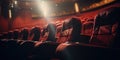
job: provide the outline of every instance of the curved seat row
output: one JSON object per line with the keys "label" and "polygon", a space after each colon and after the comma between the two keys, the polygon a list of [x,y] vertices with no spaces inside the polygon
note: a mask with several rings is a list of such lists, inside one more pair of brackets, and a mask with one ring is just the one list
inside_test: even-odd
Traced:
{"label": "curved seat row", "polygon": [[5,40],[0,40],[0,59],[7,60],[49,60],[53,58],[54,58],[55,52],[56,49],[59,44],[57,43],[49,42],[45,42],[31,41],[16,40],[7,40],[3,39]]}
{"label": "curved seat row", "polygon": [[5,40],[0,40],[0,59],[7,60],[54,60],[56,58],[58,60],[120,60],[120,49],[118,48],[112,48],[100,46],[90,45],[91,44],[75,43],[60,43],[62,44],[51,42],[46,42],[48,41],[44,42],[32,41],[14,40],[7,40],[3,39]]}

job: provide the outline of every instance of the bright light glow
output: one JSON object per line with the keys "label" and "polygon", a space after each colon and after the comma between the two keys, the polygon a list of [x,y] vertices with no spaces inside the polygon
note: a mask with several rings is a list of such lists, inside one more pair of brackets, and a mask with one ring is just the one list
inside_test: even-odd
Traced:
{"label": "bright light glow", "polygon": [[16,6],[18,2],[16,1],[14,1],[14,2]]}
{"label": "bright light glow", "polygon": [[9,12],[9,18],[12,18],[12,14],[10,9]]}
{"label": "bright light glow", "polygon": [[78,13],[79,12],[79,8],[78,3],[76,3],[74,4],[75,8],[75,12]]}
{"label": "bright light glow", "polygon": [[42,1],[40,1],[35,2],[37,3],[38,8],[42,14],[44,18],[45,17],[46,18],[50,16],[50,11],[51,13],[50,9],[50,5],[49,2],[45,1],[40,2]]}

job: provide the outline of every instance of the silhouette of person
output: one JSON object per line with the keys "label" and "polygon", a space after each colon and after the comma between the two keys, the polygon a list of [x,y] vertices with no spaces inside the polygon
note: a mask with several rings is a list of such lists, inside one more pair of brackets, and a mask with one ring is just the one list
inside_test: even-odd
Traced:
{"label": "silhouette of person", "polygon": [[13,31],[13,39],[18,39],[19,37],[19,31],[17,29]]}
{"label": "silhouette of person", "polygon": [[22,38],[22,40],[28,40],[28,36],[29,34],[28,29],[24,28],[20,33],[20,35]]}
{"label": "silhouette of person", "polygon": [[48,24],[47,28],[46,28],[49,33],[48,38],[45,40],[48,41],[56,42],[56,36],[55,38],[56,30],[56,26],[55,25],[50,23],[51,24]]}
{"label": "silhouette of person", "polygon": [[32,40],[37,41],[39,41],[41,32],[41,29],[37,26],[33,28],[30,32],[30,36],[34,35]]}

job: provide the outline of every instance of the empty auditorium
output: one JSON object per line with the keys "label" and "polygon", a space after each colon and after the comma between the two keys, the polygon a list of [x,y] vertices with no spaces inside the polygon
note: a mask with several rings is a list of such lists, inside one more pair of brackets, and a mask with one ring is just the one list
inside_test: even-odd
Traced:
{"label": "empty auditorium", "polygon": [[0,60],[120,60],[120,9],[120,0],[0,0]]}

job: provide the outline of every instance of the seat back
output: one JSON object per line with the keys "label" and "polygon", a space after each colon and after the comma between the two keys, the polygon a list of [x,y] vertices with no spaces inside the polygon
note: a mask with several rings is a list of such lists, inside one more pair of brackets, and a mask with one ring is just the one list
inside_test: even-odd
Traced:
{"label": "seat back", "polygon": [[86,44],[76,44],[66,45],[68,44],[64,45],[66,44],[59,46],[57,49],[57,56],[58,56],[60,60],[113,60],[120,59],[119,56],[120,58],[120,50],[119,49],[107,48],[99,46],[90,45]]}
{"label": "seat back", "polygon": [[[58,43],[48,42],[43,42],[35,46],[35,54],[33,55],[35,55],[34,59],[38,59],[41,60],[39,59],[49,60],[54,57],[55,57],[55,53],[56,49],[59,44]],[[39,43],[39,42],[38,41],[38,43]]]}

